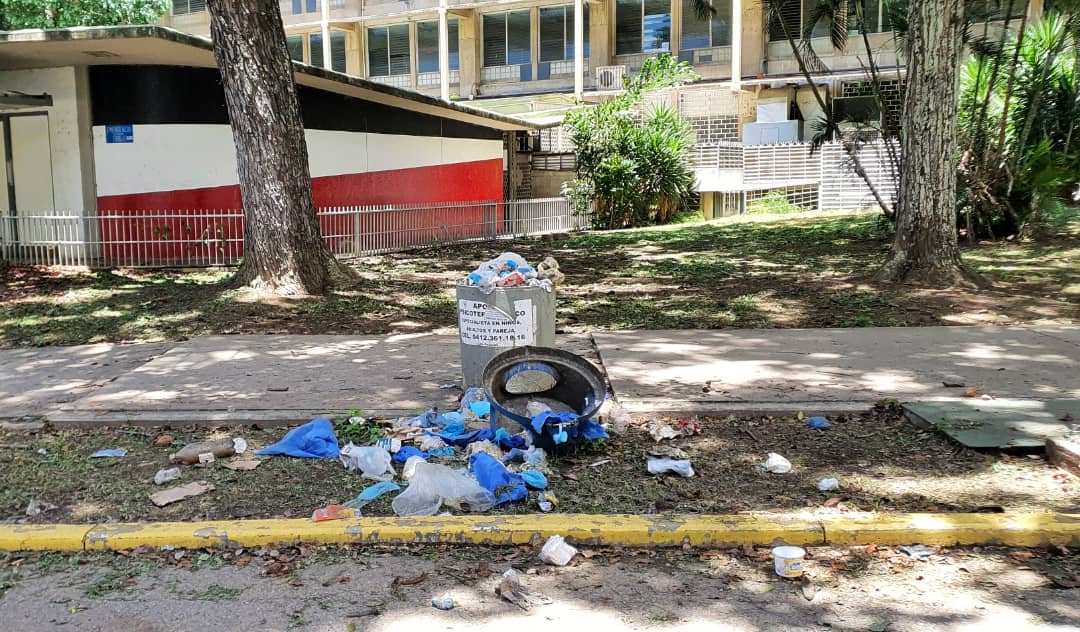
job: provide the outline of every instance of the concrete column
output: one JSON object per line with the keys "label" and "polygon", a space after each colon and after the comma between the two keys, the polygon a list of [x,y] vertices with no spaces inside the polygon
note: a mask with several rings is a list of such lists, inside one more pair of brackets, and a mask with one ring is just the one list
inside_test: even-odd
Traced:
{"label": "concrete column", "polygon": [[590,3],[590,51],[589,60],[590,72],[594,73],[597,67],[611,65],[613,31],[611,27],[613,23],[612,14],[613,3],[608,0],[599,0]]}
{"label": "concrete column", "polygon": [[671,24],[670,43],[670,53],[672,57],[678,59],[680,53],[682,18],[682,11],[681,0],[671,0],[670,5]]}
{"label": "concrete column", "polygon": [[459,88],[460,93],[464,98],[479,93],[482,58],[480,49],[479,14],[473,9],[454,12],[458,17],[459,49],[459,75],[460,79]]}
{"label": "concrete column", "polygon": [[740,37],[741,42],[740,61],[743,75],[756,76],[764,72],[763,64],[766,49],[765,32],[765,18],[762,3],[754,0],[747,1],[735,0],[736,4],[742,5]]}
{"label": "concrete column", "polygon": [[409,75],[410,77],[410,88],[416,90],[418,86],[418,47],[417,26],[416,22],[410,20],[408,23],[409,33],[410,61]]}
{"label": "concrete column", "polygon": [[1030,0],[1028,7],[1028,19],[1029,23],[1038,19],[1044,14],[1044,0]]}
{"label": "concrete column", "polygon": [[574,7],[574,68],[575,86],[574,90],[575,98],[579,102],[583,100],[584,84],[584,29],[583,18],[584,10],[583,8],[584,0],[575,0]]}
{"label": "concrete column", "polygon": [[731,47],[731,87],[732,91],[738,93],[741,89],[742,65],[742,25],[743,21],[742,6],[742,0],[732,0],[732,13],[731,26],[732,30]]}
{"label": "concrete column", "polygon": [[447,0],[440,0],[440,4],[438,12],[439,20],[439,58],[440,80],[440,95],[443,101],[450,101],[449,80],[449,57]]}
{"label": "concrete column", "polygon": [[321,29],[322,43],[323,67],[328,70],[332,69],[331,49],[329,19],[329,8],[330,0],[320,0],[321,10]]}

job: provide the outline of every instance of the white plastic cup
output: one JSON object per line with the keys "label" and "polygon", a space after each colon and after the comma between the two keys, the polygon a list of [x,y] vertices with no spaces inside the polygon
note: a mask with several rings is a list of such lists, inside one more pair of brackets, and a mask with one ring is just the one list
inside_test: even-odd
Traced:
{"label": "white plastic cup", "polygon": [[778,576],[786,578],[797,578],[802,576],[804,572],[804,562],[806,553],[803,548],[794,546],[780,546],[772,549],[772,553],[774,558],[775,571]]}

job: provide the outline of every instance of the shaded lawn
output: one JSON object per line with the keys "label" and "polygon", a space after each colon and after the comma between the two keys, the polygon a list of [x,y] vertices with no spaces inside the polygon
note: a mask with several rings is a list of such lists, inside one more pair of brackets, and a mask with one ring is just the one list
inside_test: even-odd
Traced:
{"label": "shaded lawn", "polygon": [[[571,456],[550,459],[550,487],[559,500],[558,511],[569,513],[719,513],[803,509],[825,513],[852,511],[902,512],[907,511],[1080,511],[1080,480],[1046,464],[1040,456],[984,454],[963,448],[937,432],[920,430],[904,422],[898,410],[882,408],[866,414],[831,418],[833,429],[820,432],[791,417],[700,419],[702,434],[663,442],[685,450],[696,471],[693,478],[648,475],[645,465],[649,451],[657,445],[643,428],[633,427],[626,433]],[[0,445],[26,446],[0,450],[0,521],[26,520],[24,512],[31,499],[44,501],[58,508],[28,519],[32,522],[74,522],[217,519],[269,517],[307,517],[318,507],[348,501],[373,482],[346,471],[338,461],[267,457],[256,470],[238,472],[216,465],[210,469],[184,465],[182,479],[172,485],[207,479],[216,490],[163,508],[153,507],[147,496],[160,489],[151,482],[157,469],[170,467],[167,456],[176,449],[151,446],[154,430],[107,430],[59,431],[30,436],[0,433]],[[245,436],[252,452],[279,439],[287,429],[234,428],[212,433],[205,430],[177,429],[165,431],[181,443],[223,436]],[[772,450],[788,457],[795,468],[787,475],[766,474],[760,465]],[[528,501],[499,508],[495,513],[534,513],[537,492],[531,491]],[[392,515],[391,494],[364,508],[364,516]],[[129,449],[124,458],[89,459],[91,452],[104,447]],[[840,492],[819,493],[816,482],[829,476],[840,480]],[[457,468],[467,463],[461,451],[456,459],[441,461]]]}
{"label": "shaded lawn", "polygon": [[559,319],[562,330],[590,328],[712,328],[903,326],[968,324],[1071,323],[1080,318],[1080,232],[1074,228],[1042,242],[986,242],[964,247],[964,261],[994,284],[989,289],[945,291],[872,284],[869,279],[889,248],[889,225],[877,214],[808,214],[796,216],[758,216],[646,229],[446,247],[442,249],[367,258],[354,262],[362,281],[322,299],[266,300],[224,285],[228,271],[133,271],[78,273],[44,269],[0,269],[0,346],[180,340],[197,335],[242,333],[369,334],[431,330],[456,324],[453,284],[479,262],[513,249],[534,262],[552,253],[569,277],[559,291]]}

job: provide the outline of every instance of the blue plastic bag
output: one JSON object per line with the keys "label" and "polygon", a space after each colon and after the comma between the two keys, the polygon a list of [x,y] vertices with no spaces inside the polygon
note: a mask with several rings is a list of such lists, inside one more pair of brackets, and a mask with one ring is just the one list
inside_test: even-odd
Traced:
{"label": "blue plastic bag", "polygon": [[496,499],[495,506],[526,500],[528,493],[524,481],[521,475],[510,473],[501,462],[485,452],[477,452],[470,457],[470,468],[480,485],[494,494]]}
{"label": "blue plastic bag", "polygon": [[288,432],[280,441],[257,452],[256,455],[265,456],[283,455],[301,458],[337,458],[339,454],[338,441],[330,421],[324,417],[317,417],[311,421]]}
{"label": "blue plastic bag", "polygon": [[508,450],[524,448],[526,444],[525,438],[519,434],[515,435],[511,435],[505,428],[498,428],[495,432],[493,442],[504,450]]}
{"label": "blue plastic bag", "polygon": [[831,425],[825,417],[821,416],[815,416],[807,419],[807,423],[811,428],[824,430],[826,429],[830,429]]}
{"label": "blue plastic bag", "polygon": [[488,428],[484,428],[467,433],[454,435],[445,432],[439,433],[428,431],[424,434],[441,438],[446,444],[461,447],[477,441],[488,440],[493,439],[494,435],[493,431]]}
{"label": "blue plastic bag", "polygon": [[370,486],[366,488],[353,500],[346,503],[344,506],[355,509],[359,509],[367,505],[386,493],[400,490],[402,487],[391,481],[383,481]]}
{"label": "blue plastic bag", "polygon": [[427,454],[432,457],[452,457],[455,455],[455,451],[454,447],[450,446],[443,446],[445,447],[436,448],[429,450]]}
{"label": "blue plastic bag", "polygon": [[543,473],[538,470],[527,470],[520,473],[521,477],[527,486],[536,489],[546,489],[548,482]]}
{"label": "blue plastic bag", "polygon": [[563,413],[555,413],[550,411],[546,411],[534,416],[531,420],[531,426],[534,431],[539,434],[544,431],[544,426],[549,423],[553,424],[566,423],[572,422],[578,418],[578,414],[569,412]]}
{"label": "blue plastic bag", "polygon": [[425,453],[413,446],[403,446],[393,455],[392,462],[405,463],[409,457],[417,456],[427,460],[431,458],[431,455]]}

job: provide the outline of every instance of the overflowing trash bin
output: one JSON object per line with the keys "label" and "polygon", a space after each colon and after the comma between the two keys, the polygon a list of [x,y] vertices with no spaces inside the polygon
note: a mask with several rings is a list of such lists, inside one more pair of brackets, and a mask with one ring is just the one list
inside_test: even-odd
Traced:
{"label": "overflowing trash bin", "polygon": [[552,347],[555,341],[555,286],[564,278],[555,260],[549,257],[535,269],[521,257],[514,253],[505,253],[497,258],[482,264],[457,285],[458,314],[463,384],[465,388],[481,386],[484,369],[490,360],[506,349],[528,345]]}

